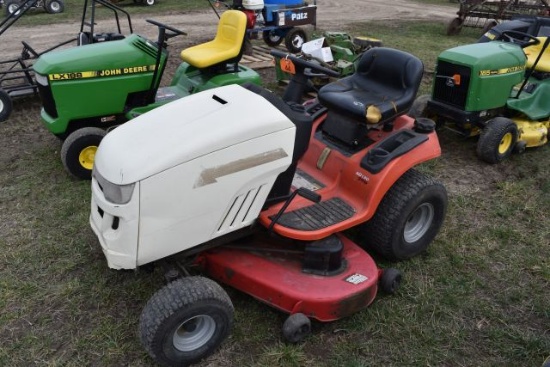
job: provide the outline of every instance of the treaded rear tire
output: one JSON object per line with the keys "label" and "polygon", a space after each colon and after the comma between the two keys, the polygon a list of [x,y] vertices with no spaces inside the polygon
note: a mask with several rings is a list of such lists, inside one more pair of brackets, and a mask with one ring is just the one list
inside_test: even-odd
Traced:
{"label": "treaded rear tire", "polygon": [[[402,175],[384,196],[374,216],[367,222],[361,226],[363,240],[363,244],[391,260],[404,260],[415,256],[425,251],[439,231],[444,221],[447,205],[447,195],[445,187],[434,179],[415,170],[411,169]],[[428,212],[424,217],[422,212]],[[421,220],[426,216],[425,222]]]}
{"label": "treaded rear tire", "polygon": [[[169,283],[159,290],[150,298],[142,312],[139,325],[141,342],[151,357],[160,364],[168,366],[186,366],[201,360],[214,352],[228,335],[232,327],[234,309],[228,294],[215,282],[205,277],[195,276],[182,278]],[[201,334],[202,325],[195,326],[183,326],[194,320],[207,320],[205,332]],[[182,341],[178,348],[178,340]]]}
{"label": "treaded rear tire", "polygon": [[485,127],[482,131],[478,141],[476,151],[479,158],[488,163],[493,164],[498,163],[510,156],[518,139],[518,132],[517,125],[510,119],[502,117],[497,117],[488,121]]}

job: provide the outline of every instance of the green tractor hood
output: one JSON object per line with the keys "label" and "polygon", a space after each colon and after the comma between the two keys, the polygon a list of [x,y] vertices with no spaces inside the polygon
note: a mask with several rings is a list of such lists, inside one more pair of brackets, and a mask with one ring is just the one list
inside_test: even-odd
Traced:
{"label": "green tractor hood", "polygon": [[471,44],[457,47],[444,51],[439,55],[436,70],[436,78],[434,78],[434,99],[443,102],[452,104],[465,111],[480,111],[504,106],[511,93],[512,88],[523,80],[526,60],[523,50],[517,45],[509,43],[495,41],[495,42]]}
{"label": "green tractor hood", "polygon": [[470,67],[474,70],[481,71],[490,71],[513,67],[521,66],[522,71],[526,61],[523,51],[518,45],[502,42],[491,42],[489,43],[478,43],[460,46],[443,51],[439,56],[439,60],[441,60]]}
{"label": "green tractor hood", "polygon": [[49,77],[50,81],[99,77],[137,73],[150,72],[154,70],[157,51],[156,45],[137,35],[133,34],[123,40],[99,43],[57,51],[49,52],[41,56],[34,65],[34,72]]}

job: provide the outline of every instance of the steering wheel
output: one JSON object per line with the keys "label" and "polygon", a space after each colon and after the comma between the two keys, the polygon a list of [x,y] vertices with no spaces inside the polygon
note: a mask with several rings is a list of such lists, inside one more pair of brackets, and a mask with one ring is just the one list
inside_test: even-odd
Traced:
{"label": "steering wheel", "polygon": [[329,76],[335,77],[339,77],[340,73],[331,69],[324,67],[320,65],[295,56],[295,55],[283,52],[278,50],[273,49],[269,52],[274,56],[283,59],[288,59],[292,61],[299,71],[303,72],[307,68],[309,68],[320,73],[325,74]]}
{"label": "steering wheel", "polygon": [[156,26],[160,28],[163,28],[172,32],[174,33],[171,35],[169,35],[169,38],[174,37],[180,35],[187,35],[187,33],[178,29],[164,24],[150,19],[146,19],[146,23],[147,22]]}
{"label": "steering wheel", "polygon": [[24,41],[21,41],[25,49],[29,51],[36,59],[37,57],[38,59],[39,55],[29,44]]}
{"label": "steering wheel", "polygon": [[507,42],[513,43],[518,45],[523,48],[539,44],[540,40],[534,36],[520,31],[512,30],[507,30],[502,33],[500,37]]}

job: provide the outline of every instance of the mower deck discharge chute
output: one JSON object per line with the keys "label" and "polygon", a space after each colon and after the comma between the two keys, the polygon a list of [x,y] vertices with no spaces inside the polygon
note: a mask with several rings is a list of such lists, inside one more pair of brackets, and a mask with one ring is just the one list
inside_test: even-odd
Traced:
{"label": "mower deck discharge chute", "polygon": [[[244,292],[290,315],[283,326],[283,336],[290,342],[299,342],[311,332],[310,318],[329,322],[353,314],[372,303],[379,289],[394,293],[402,277],[397,269],[379,269],[361,245],[395,260],[407,259],[425,251],[439,231],[446,213],[447,197],[444,186],[412,168],[441,154],[433,120],[411,118],[404,114],[413,103],[423,72],[422,62],[410,54],[386,48],[374,48],[364,53],[355,74],[320,89],[319,99],[297,104],[307,83],[306,69],[335,76],[336,72],[300,58],[275,51],[271,53],[296,71],[282,99],[257,85],[232,85],[204,91],[145,113],[107,135],[98,149],[92,177],[92,197],[90,222],[111,268],[130,269],[172,256],[185,276],[175,280],[172,267],[169,283],[149,299],[140,319],[140,337],[147,351],[159,363],[171,366],[193,364],[213,352],[228,335],[233,321],[233,306],[225,291],[209,278],[190,274],[202,274]],[[361,236],[360,246],[343,235],[342,231],[356,226]]]}
{"label": "mower deck discharge chute", "polygon": [[241,11],[229,10],[222,15],[216,36],[213,41],[181,51],[182,61],[168,87],[159,87],[168,60],[167,39],[186,33],[171,27],[151,20],[147,21],[159,28],[158,42],[153,42],[136,34],[132,34],[122,39],[42,55],[34,65],[43,106],[41,117],[48,130],[64,141],[60,156],[67,171],[77,178],[89,179],[98,145],[107,132],[128,120],[164,104],[200,91],[225,85],[249,82],[260,84],[259,75],[251,69],[238,64],[242,54],[246,25],[246,17]]}

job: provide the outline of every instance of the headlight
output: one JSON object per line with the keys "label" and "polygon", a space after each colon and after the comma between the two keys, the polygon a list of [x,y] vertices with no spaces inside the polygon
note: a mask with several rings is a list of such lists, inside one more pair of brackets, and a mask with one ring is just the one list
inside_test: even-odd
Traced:
{"label": "headlight", "polygon": [[134,183],[127,185],[117,185],[110,182],[104,179],[94,168],[92,172],[92,177],[96,180],[104,195],[106,200],[112,203],[119,204],[125,204],[129,202],[132,196],[135,185]]}
{"label": "headlight", "polygon": [[43,86],[48,86],[48,80],[47,76],[44,76],[39,74],[35,74],[35,79],[37,83]]}

